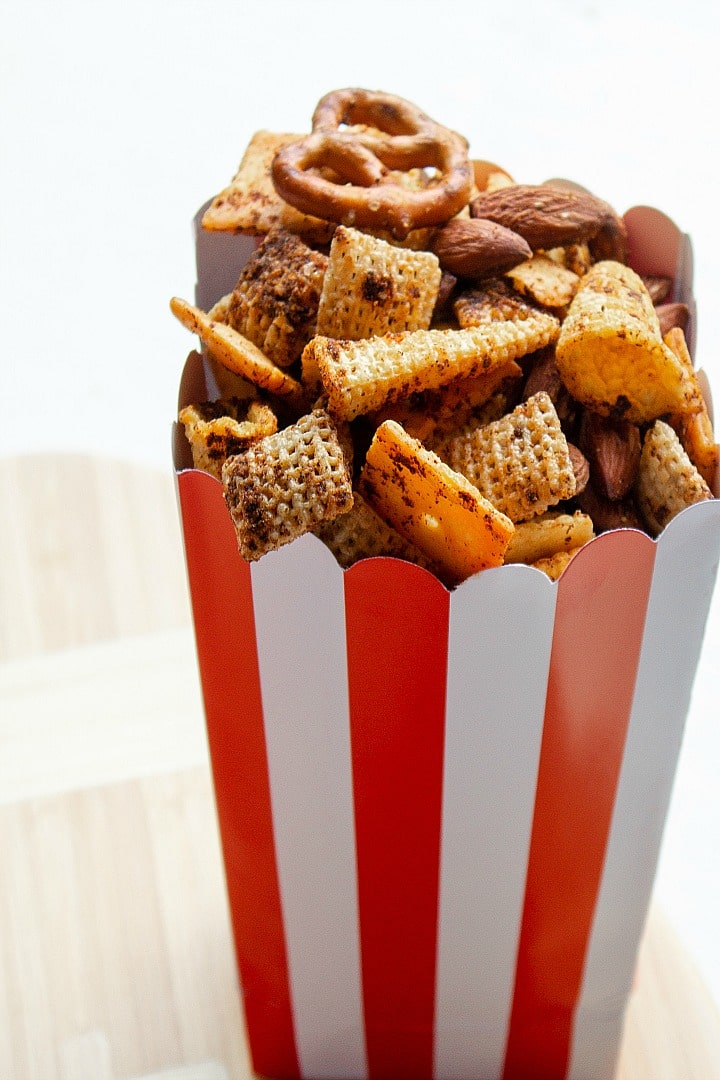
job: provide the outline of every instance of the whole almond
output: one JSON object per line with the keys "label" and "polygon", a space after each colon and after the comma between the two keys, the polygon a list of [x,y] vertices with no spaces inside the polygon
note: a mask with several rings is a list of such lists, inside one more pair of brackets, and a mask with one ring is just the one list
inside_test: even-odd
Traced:
{"label": "whole almond", "polygon": [[591,466],[593,482],[598,494],[612,501],[621,500],[628,494],[635,482],[639,466],[641,447],[639,428],[630,422],[605,418],[586,410],[581,421],[579,443]]}
{"label": "whole almond", "polygon": [[643,525],[638,511],[631,496],[617,501],[610,501],[599,493],[594,487],[592,483],[588,483],[584,490],[580,493],[577,501],[580,509],[591,517],[595,529],[597,533],[620,528],[629,528],[642,529]]}
{"label": "whole almond", "polygon": [[658,305],[655,310],[659,320],[661,333],[663,337],[672,329],[679,328],[686,331],[689,319],[689,308],[687,304],[679,302],[672,302]]}
{"label": "whole almond", "polygon": [[515,185],[491,192],[481,192],[471,204],[471,218],[487,218],[521,235],[533,249],[548,249],[580,241],[594,241],[602,248],[602,258],[620,258],[626,248],[625,230],[621,219],[608,204],[586,191],[548,185]]}
{"label": "whole almond", "polygon": [[437,257],[443,270],[459,277],[475,279],[501,273],[530,258],[532,253],[528,244],[521,236],[499,224],[479,218],[455,218],[436,231],[430,247]]}
{"label": "whole almond", "polygon": [[575,495],[579,495],[586,487],[589,481],[590,475],[590,466],[588,461],[582,452],[573,443],[568,443],[568,451],[576,482]]}

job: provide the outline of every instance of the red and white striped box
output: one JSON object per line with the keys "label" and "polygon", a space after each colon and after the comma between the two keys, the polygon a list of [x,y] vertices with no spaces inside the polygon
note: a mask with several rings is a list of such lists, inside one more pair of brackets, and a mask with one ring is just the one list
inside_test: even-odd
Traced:
{"label": "red and white striped box", "polygon": [[[486,570],[451,592],[419,567],[391,559],[368,559],[343,572],[321,542],[311,534],[251,565],[241,560],[218,480],[190,468],[178,433],[177,480],[229,900],[253,1068],[262,1077],[314,1080],[609,1080],[613,1074],[720,552],[720,500],[696,505],[677,516],[656,542],[634,529],[603,534],[586,546],[556,583],[525,565]],[[690,242],[661,213],[641,207],[626,215],[634,266],[643,271],[676,275],[675,299],[691,299]],[[248,248],[242,238],[198,236],[199,303],[207,306],[232,287]],[[180,397],[194,396],[207,375],[200,356],[190,356]]]}

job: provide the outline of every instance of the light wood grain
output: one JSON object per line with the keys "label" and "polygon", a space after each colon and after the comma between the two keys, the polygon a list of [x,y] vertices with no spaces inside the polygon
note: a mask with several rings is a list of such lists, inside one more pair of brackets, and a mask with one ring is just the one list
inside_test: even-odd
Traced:
{"label": "light wood grain", "polygon": [[[13,512],[2,533],[0,567],[0,744],[4,749],[0,769],[0,1079],[21,1080],[244,1080],[250,1075],[231,940],[191,632],[172,478],[115,463],[74,458],[54,460],[47,469],[39,459],[0,463],[0,497],[12,499]],[[637,986],[630,1003],[617,1080],[720,1080],[720,1017],[672,929],[653,911],[641,950]]]}

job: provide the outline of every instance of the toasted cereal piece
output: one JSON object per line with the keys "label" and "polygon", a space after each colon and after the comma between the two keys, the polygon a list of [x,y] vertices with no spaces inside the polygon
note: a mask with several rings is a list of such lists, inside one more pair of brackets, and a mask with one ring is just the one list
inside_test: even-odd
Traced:
{"label": "toasted cereal piece", "polygon": [[223,323],[229,323],[229,312],[232,295],[233,294],[229,293],[222,297],[208,310],[207,314],[209,319]]}
{"label": "toasted cereal piece", "polygon": [[438,575],[448,584],[456,584],[486,567],[501,565],[514,526],[506,516],[498,511],[463,477],[451,469],[393,421],[385,421],[376,431],[360,475],[359,489],[378,514],[409,541],[417,546],[438,569]]}
{"label": "toasted cereal piece", "polygon": [[428,251],[413,251],[395,246],[383,240],[340,225],[333,236],[320,302],[317,323],[318,334],[329,337],[356,340],[392,333],[429,328],[438,294],[441,272],[437,257]]}
{"label": "toasted cereal piece", "polygon": [[535,253],[531,258],[506,272],[514,287],[522,294],[530,297],[541,305],[554,308],[564,308],[570,303],[576,292],[580,282],[579,276],[564,265],[560,265],[543,253]]}
{"label": "toasted cereal piece", "polygon": [[702,397],[683,365],[662,340],[658,319],[648,292],[639,276],[627,266],[613,261],[596,263],[583,278],[563,324],[556,349],[557,363],[566,386],[572,395],[583,404],[602,415],[646,423],[668,413],[691,413],[701,409]]}
{"label": "toasted cereal piece", "polygon": [[334,423],[325,409],[315,409],[295,423],[255,443],[245,453],[228,459],[223,468],[222,477],[226,502],[235,527],[240,554],[248,561],[254,561],[348,510],[353,502],[351,478]]}
{"label": "toasted cereal piece", "polygon": [[318,309],[328,257],[310,248],[296,235],[279,227],[273,227],[247,261],[230,298],[226,321],[280,367],[287,368],[299,358],[306,343],[315,334]]}
{"label": "toasted cereal piece", "polygon": [[288,399],[300,407],[305,401],[305,390],[302,385],[269,360],[259,348],[230,326],[212,319],[198,308],[179,298],[172,298],[170,306],[174,314],[187,329],[198,335],[212,357],[232,371],[259,387],[269,392]]}
{"label": "toasted cereal piece", "polygon": [[702,399],[702,407],[696,414],[673,416],[670,420],[671,425],[677,432],[684,448],[693,463],[710,487],[713,485],[720,458],[720,448],[715,441],[713,426],[704,396],[698,382],[683,330],[679,327],[674,327],[667,332],[664,337],[665,344],[672,350],[696,383]]}
{"label": "toasted cereal piece", "polygon": [[330,223],[301,213],[289,205],[277,194],[272,180],[271,169],[273,159],[280,147],[298,140],[300,135],[259,131],[253,135],[236,173],[228,186],[216,196],[202,217],[202,227],[210,231],[227,231],[252,235],[262,235],[275,225],[283,225],[291,231],[323,243],[330,239],[333,227]]}
{"label": "toasted cereal piece", "polygon": [[530,302],[514,289],[509,282],[500,278],[495,278],[466,290],[458,296],[453,305],[455,314],[462,329],[503,320],[510,320],[514,321],[534,318],[538,310],[536,305]]}
{"label": "toasted cereal piece", "polygon": [[519,405],[510,413],[484,426],[442,441],[435,447],[437,453],[453,469],[461,473],[498,509],[516,523],[537,516],[575,493],[576,481],[569,447],[550,397],[542,391]]}
{"label": "toasted cereal piece", "polygon": [[593,260],[588,244],[584,242],[579,242],[563,247],[552,248],[544,252],[547,257],[557,264],[571,271],[579,277],[584,276],[593,264]]}
{"label": "toasted cereal piece", "polygon": [[424,554],[389,525],[377,514],[359,492],[355,490],[353,505],[351,509],[323,525],[315,531],[335,556],[341,567],[347,568],[363,558],[386,556],[405,560],[433,571],[433,566]]}
{"label": "toasted cereal piece", "polygon": [[551,580],[555,581],[559,579],[561,575],[575,556],[581,549],[582,545],[566,551],[560,551],[548,557],[541,558],[530,564],[531,566],[544,572]]}
{"label": "toasted cereal piece", "polygon": [[473,421],[478,412],[501,386],[520,380],[523,374],[522,369],[514,360],[507,364],[490,370],[474,377],[457,379],[439,390],[416,394],[388,406],[371,417],[376,427],[386,419],[393,419],[400,423],[409,434],[424,442],[431,438],[454,431]]}
{"label": "toasted cereal piece", "polygon": [[580,547],[595,536],[592,519],[582,511],[578,510],[571,514],[550,511],[532,520],[516,524],[515,531],[506,551],[505,563],[523,563],[532,564],[538,561]]}
{"label": "toasted cereal piece", "polygon": [[277,417],[270,407],[257,399],[233,399],[187,405],[179,413],[179,421],[184,427],[191,449],[195,468],[207,471],[221,480],[222,467],[226,458],[242,452],[259,439],[277,432]]}
{"label": "toasted cereal piece", "polygon": [[673,517],[687,507],[713,497],[709,486],[692,463],[673,428],[663,421],[657,420],[647,432],[644,439],[637,482],[637,497],[640,510],[651,534],[656,537]]}
{"label": "toasted cereal piece", "polygon": [[538,312],[524,320],[500,322],[461,330],[421,330],[352,342],[318,336],[309,343],[303,354],[303,377],[317,369],[328,398],[330,411],[341,418],[349,420],[419,391],[437,389],[461,377],[471,377],[490,371],[556,340],[560,323],[552,315]]}

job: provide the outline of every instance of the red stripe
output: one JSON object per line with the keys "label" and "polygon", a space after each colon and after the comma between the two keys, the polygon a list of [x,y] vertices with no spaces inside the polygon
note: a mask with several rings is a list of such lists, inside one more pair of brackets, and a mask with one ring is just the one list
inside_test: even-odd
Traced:
{"label": "red stripe", "polygon": [[572,1027],[599,888],[636,680],[656,546],[641,533],[627,532],[603,535],[586,554],[578,556],[559,583],[542,745],[513,1004],[503,1080],[564,1080],[571,1051]]}
{"label": "red stripe", "polygon": [[408,564],[385,560],[360,563],[345,574],[347,645],[354,795],[355,802],[362,974],[369,1077],[421,1080],[432,1077],[435,982],[449,594],[434,578]]}
{"label": "red stripe", "polygon": [[231,916],[253,1066],[258,1074],[283,1080],[300,1077],[290,1000],[287,958],[276,864],[254,619],[250,569],[238,554],[233,527],[223,500],[221,485],[211,475],[189,470],[177,475],[210,749]]}

